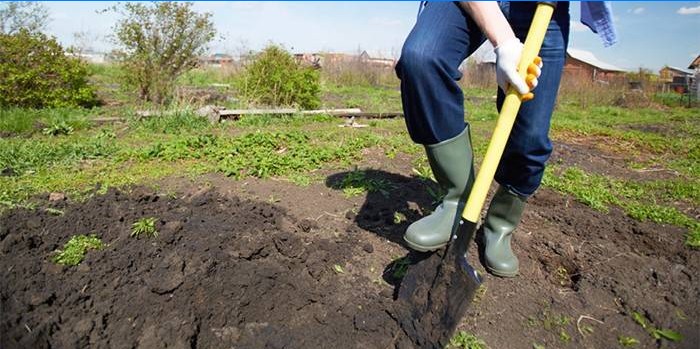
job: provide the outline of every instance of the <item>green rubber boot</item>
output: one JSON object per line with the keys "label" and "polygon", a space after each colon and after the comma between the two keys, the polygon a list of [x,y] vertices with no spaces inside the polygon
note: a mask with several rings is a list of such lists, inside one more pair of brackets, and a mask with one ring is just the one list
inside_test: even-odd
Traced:
{"label": "green rubber boot", "polygon": [[468,192],[467,187],[473,168],[472,160],[473,156],[468,127],[463,132],[453,138],[444,141],[437,144],[424,146],[433,173],[439,185],[447,192],[441,204],[429,215],[413,223],[408,227],[404,237],[405,242],[410,248],[422,252],[433,251],[446,245],[451,235],[453,227],[459,220],[459,213],[463,208]]}
{"label": "green rubber boot", "polygon": [[517,258],[513,253],[511,247],[511,237],[513,232],[520,221],[525,205],[526,198],[515,194],[503,187],[499,187],[492,200],[485,220],[484,229],[484,254],[485,268],[491,273],[497,276],[504,277],[513,277],[517,275],[519,270],[519,264]]}

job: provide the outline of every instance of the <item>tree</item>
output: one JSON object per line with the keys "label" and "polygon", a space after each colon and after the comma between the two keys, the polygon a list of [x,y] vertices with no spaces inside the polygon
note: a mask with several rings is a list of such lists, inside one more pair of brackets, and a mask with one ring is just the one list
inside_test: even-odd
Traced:
{"label": "tree", "polygon": [[168,101],[172,95],[177,77],[194,67],[198,57],[206,52],[208,43],[213,39],[216,33],[209,13],[200,14],[194,11],[191,2],[182,3],[172,2],[154,2],[149,4],[139,3],[127,3],[110,8],[124,17],[118,21],[114,28],[114,41],[117,46],[117,58],[125,72],[124,76],[126,84],[137,88],[141,99],[163,104]]}
{"label": "tree", "polygon": [[0,33],[10,35],[18,33],[23,28],[29,32],[39,32],[44,30],[49,20],[48,10],[43,4],[36,2],[4,2],[0,8]]}

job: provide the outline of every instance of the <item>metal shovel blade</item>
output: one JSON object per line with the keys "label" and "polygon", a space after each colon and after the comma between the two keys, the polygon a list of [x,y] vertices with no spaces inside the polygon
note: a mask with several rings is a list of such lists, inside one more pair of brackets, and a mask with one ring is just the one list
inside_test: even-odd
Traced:
{"label": "metal shovel blade", "polygon": [[473,298],[475,292],[481,284],[481,280],[475,270],[468,262],[466,252],[476,230],[476,224],[463,219],[453,235],[453,239],[445,248],[432,254],[409,268],[400,285],[398,295],[398,317],[399,323],[404,333],[413,343],[416,348],[443,348],[447,345],[455,330],[465,314]]}

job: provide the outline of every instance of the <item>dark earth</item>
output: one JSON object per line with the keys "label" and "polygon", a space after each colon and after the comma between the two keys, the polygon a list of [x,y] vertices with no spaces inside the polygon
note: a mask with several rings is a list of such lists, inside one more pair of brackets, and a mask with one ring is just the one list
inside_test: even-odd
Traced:
{"label": "dark earth", "polygon": [[[196,179],[172,178],[144,187],[113,189],[82,202],[38,200],[36,210],[14,209],[0,217],[0,348],[415,348],[398,325],[397,289],[401,284],[392,261],[409,253],[401,244],[402,231],[431,208],[432,198],[425,192],[426,182],[411,175],[410,159],[401,155],[390,161],[377,149],[369,149],[362,164],[369,177],[389,182],[390,191],[346,198],[336,184],[348,173],[341,169],[314,172],[322,182],[303,187],[275,179],[234,181],[214,174]],[[700,284],[697,269],[700,264],[698,252],[685,246],[683,228],[635,221],[616,208],[604,214],[548,189],[541,189],[530,201],[513,243],[521,265],[520,277],[505,280],[486,274],[478,259],[478,245],[471,245],[472,264],[483,273],[484,283],[458,329],[472,333],[494,348],[618,348],[621,335],[639,340],[635,348],[696,348],[700,340]],[[80,266],[63,268],[49,259],[74,234],[97,234],[106,245],[104,249],[89,251]],[[157,217],[158,237],[130,237],[131,224],[142,217]],[[631,316],[636,311],[654,328],[678,331],[684,338],[677,342],[654,338]],[[45,211],[48,207],[64,211],[62,216]]]}

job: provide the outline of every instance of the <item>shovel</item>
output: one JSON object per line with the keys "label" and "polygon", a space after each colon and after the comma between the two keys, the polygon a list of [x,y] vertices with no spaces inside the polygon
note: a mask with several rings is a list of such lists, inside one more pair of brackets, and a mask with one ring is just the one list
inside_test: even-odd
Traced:
{"label": "shovel", "polygon": [[[499,162],[504,150],[520,106],[524,98],[511,87],[507,93],[494,131],[485,156],[471,191],[458,226],[453,231],[452,236],[446,247],[410,266],[399,287],[397,319],[403,331],[416,348],[445,348],[466,311],[481,283],[481,279],[477,272],[468,262],[467,251],[475,233],[482,209]],[[555,2],[540,2],[537,6],[524,46],[521,58],[518,66],[521,77],[526,78],[528,65],[534,60],[540,49],[555,6]]]}

